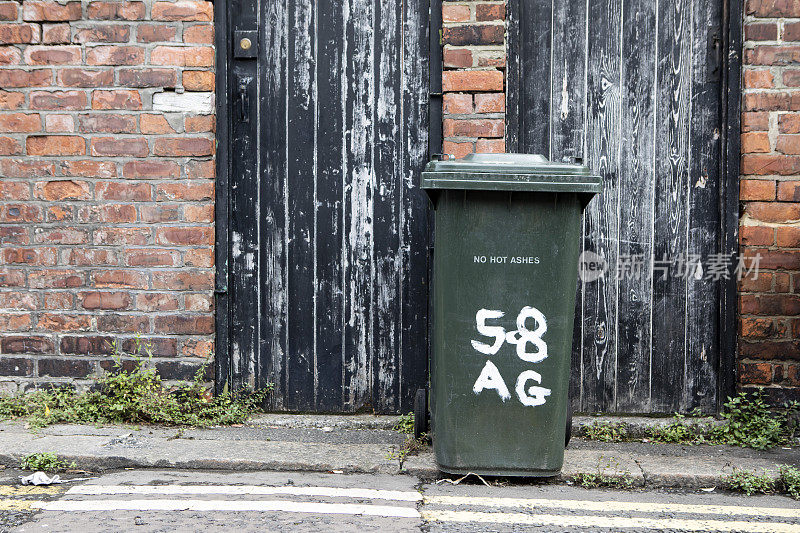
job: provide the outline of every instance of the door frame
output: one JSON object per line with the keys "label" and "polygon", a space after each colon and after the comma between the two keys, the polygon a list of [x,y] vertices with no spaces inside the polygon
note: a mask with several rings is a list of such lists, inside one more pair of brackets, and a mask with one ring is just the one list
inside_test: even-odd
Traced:
{"label": "door frame", "polygon": [[[720,151],[721,155],[720,170],[721,183],[719,201],[721,225],[719,239],[720,253],[738,254],[740,155],[741,88],[742,67],[741,62],[743,39],[743,13],[741,0],[720,0],[722,12],[722,50],[728,52],[722,54],[722,73],[720,87]],[[730,280],[721,280],[719,291],[719,331],[718,338],[720,350],[718,385],[718,412],[727,398],[735,393],[737,378],[738,339],[737,280],[732,276]],[[525,16],[514,17],[519,23],[517,34],[509,26],[507,38],[507,74],[520,62],[516,58],[514,44],[520,42],[520,36],[525,34]],[[517,152],[523,126],[516,115],[506,114],[506,143],[508,152]],[[507,76],[507,109],[515,109],[521,104],[522,76]],[[518,9],[525,0],[507,0],[507,10]]]}

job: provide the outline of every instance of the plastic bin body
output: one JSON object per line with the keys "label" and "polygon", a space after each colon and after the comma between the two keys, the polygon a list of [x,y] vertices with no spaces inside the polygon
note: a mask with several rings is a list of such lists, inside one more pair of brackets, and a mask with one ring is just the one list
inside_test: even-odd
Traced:
{"label": "plastic bin body", "polygon": [[516,167],[513,181],[502,175],[467,172],[458,178],[470,181],[459,190],[453,172],[436,172],[437,163],[431,163],[423,177],[423,185],[430,192],[435,204],[435,237],[433,283],[433,351],[430,363],[430,404],[435,456],[441,471],[461,474],[469,472],[488,475],[549,476],[559,473],[563,460],[582,212],[586,201],[599,187],[599,178],[587,176],[585,167],[576,167],[587,180],[577,183],[571,176],[543,175],[541,158],[528,161],[536,172],[527,177]]}

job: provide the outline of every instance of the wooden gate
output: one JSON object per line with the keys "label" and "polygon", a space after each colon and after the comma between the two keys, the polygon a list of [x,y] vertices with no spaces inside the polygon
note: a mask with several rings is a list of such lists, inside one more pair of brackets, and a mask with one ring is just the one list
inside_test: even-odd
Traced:
{"label": "wooden gate", "polygon": [[[738,128],[738,70],[740,7],[720,0],[513,0],[509,8],[508,139],[511,150],[544,154],[553,159],[580,158],[605,178],[605,192],[586,209],[583,238],[584,250],[602,256],[608,269],[602,278],[579,283],[573,361],[572,397],[575,410],[640,413],[684,411],[697,408],[709,413],[717,410],[721,395],[730,391],[735,353],[734,281],[714,278],[710,265],[736,249],[738,170]],[[636,276],[631,270],[644,261],[644,275]],[[649,275],[651,258],[655,258],[655,275]]]}
{"label": "wooden gate", "polygon": [[225,88],[228,102],[219,116],[228,116],[219,137],[231,139],[218,155],[230,162],[219,180],[218,222],[229,225],[218,232],[220,272],[229,272],[218,281],[218,327],[217,382],[235,388],[275,385],[270,407],[276,410],[346,412],[360,411],[393,412],[410,409],[413,392],[425,383],[427,366],[428,204],[417,180],[428,151],[428,2],[398,2],[394,0],[290,0],[275,2],[239,0],[218,4],[218,19],[220,56],[219,86]]}

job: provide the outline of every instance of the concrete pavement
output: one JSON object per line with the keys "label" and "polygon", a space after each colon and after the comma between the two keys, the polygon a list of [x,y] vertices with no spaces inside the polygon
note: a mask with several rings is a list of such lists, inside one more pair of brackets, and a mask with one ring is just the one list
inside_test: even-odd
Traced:
{"label": "concrete pavement", "polygon": [[[0,464],[15,467],[21,458],[31,453],[52,452],[86,470],[101,471],[125,468],[173,468],[197,470],[331,472],[381,474],[407,474],[428,480],[439,477],[430,446],[400,461],[397,456],[406,436],[391,430],[396,417],[264,415],[243,426],[200,429],[114,426],[56,425],[32,433],[19,421],[0,422]],[[567,450],[561,481],[568,481],[580,474],[600,474],[610,477],[624,477],[636,486],[685,488],[720,486],[723,480],[734,468],[776,475],[780,464],[800,466],[800,451],[796,448],[762,452],[725,446],[697,446],[658,444],[637,442],[619,443],[593,442],[575,438]]]}

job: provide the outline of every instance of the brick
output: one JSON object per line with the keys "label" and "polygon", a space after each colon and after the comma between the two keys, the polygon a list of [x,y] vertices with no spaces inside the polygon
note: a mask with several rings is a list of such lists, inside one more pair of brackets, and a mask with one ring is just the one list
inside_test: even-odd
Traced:
{"label": "brick", "polygon": [[140,24],[137,28],[137,41],[146,43],[175,41],[177,38],[177,29],[174,25],[160,24]]}
{"label": "brick", "polygon": [[788,87],[800,87],[800,70],[791,70],[787,69],[783,71],[782,76],[783,84]]}
{"label": "brick", "polygon": [[62,3],[52,0],[25,0],[22,5],[22,18],[26,21],[45,21],[49,22],[58,21],[69,21],[78,20],[82,17],[81,1],[73,1]]}
{"label": "brick", "polygon": [[443,22],[468,22],[471,18],[471,11],[469,6],[465,5],[454,5],[444,4],[442,8],[442,18]]}
{"label": "brick", "polygon": [[151,242],[152,233],[149,228],[133,227],[113,227],[100,229],[95,231],[93,237],[93,243],[96,245],[102,245],[106,246],[111,245],[145,245]]}
{"label": "brick", "polygon": [[52,181],[37,182],[34,187],[34,197],[48,201],[81,200],[91,199],[92,196],[91,187],[88,182],[76,180],[56,180]]}
{"label": "brick", "polygon": [[50,92],[38,91],[33,91],[30,97],[31,105],[31,109],[50,110],[79,110],[85,108],[87,104],[86,94],[78,91],[54,91]]}
{"label": "brick", "polygon": [[26,203],[22,204],[7,203],[0,206],[0,221],[7,222],[41,222],[43,218],[41,207],[36,205],[31,205]]}
{"label": "brick", "polygon": [[782,181],[778,183],[778,193],[777,197],[779,201],[796,202],[800,202],[800,181]]}
{"label": "brick", "polygon": [[744,245],[769,246],[773,245],[775,237],[774,236],[775,231],[772,227],[762,226],[740,226],[739,231],[739,237],[740,243]]}
{"label": "brick", "polygon": [[66,251],[63,257],[66,264],[80,266],[113,266],[119,263],[113,251],[105,249],[98,249],[76,248]]}
{"label": "brick", "polygon": [[503,91],[503,75],[501,72],[492,70],[480,71],[449,71],[443,72],[443,92],[464,92],[473,91],[484,92]]}
{"label": "brick", "polygon": [[159,114],[143,114],[139,116],[140,124],[140,130],[142,134],[170,134],[177,133],[175,129],[168,123],[164,115]]}
{"label": "brick", "polygon": [[786,154],[790,154],[795,155],[800,154],[800,135],[784,135],[782,134],[778,136],[776,144],[776,151]]}
{"label": "brick", "polygon": [[48,206],[47,209],[46,218],[48,222],[57,222],[72,221],[74,218],[74,208],[69,205],[56,205],[52,206]]}
{"label": "brick", "polygon": [[30,65],[69,65],[80,64],[82,60],[81,50],[80,46],[67,45],[55,46],[44,46],[36,45],[27,47],[24,53],[25,62]]}
{"label": "brick", "polygon": [[144,2],[138,1],[128,1],[124,2],[108,1],[94,1],[89,4],[87,14],[90,19],[107,20],[141,20],[145,18],[145,6]]}
{"label": "brick", "polygon": [[[0,85],[4,88],[22,88],[46,86],[52,84],[52,73],[50,69],[23,70],[15,69],[0,70]],[[34,92],[31,97],[31,106],[35,105],[34,96]]]}
{"label": "brick", "polygon": [[38,372],[40,376],[81,378],[88,377],[93,371],[93,365],[90,361],[83,360],[47,358],[48,359],[40,359],[38,363]]}
{"label": "brick", "polygon": [[479,139],[476,141],[476,145],[475,149],[476,153],[505,153],[505,141],[502,139]]}
{"label": "brick", "polygon": [[21,63],[22,57],[22,53],[18,48],[11,46],[0,46],[0,65],[15,65]]}
{"label": "brick", "polygon": [[81,222],[94,223],[109,223],[116,224],[131,223],[135,222],[137,218],[135,206],[128,204],[105,204],[99,205],[85,206],[81,207],[78,213],[78,219]]}
{"label": "brick", "polygon": [[55,352],[55,347],[51,338],[43,336],[18,336],[5,336],[0,339],[0,351],[5,354],[46,354]]}
{"label": "brick", "polygon": [[60,228],[34,228],[34,242],[38,243],[61,244],[84,244],[88,242],[88,235],[86,231],[79,229],[67,227]]}
{"label": "brick", "polygon": [[505,29],[504,25],[462,25],[454,26],[444,27],[442,31],[442,39],[444,44],[448,44],[460,46],[477,45],[499,45],[504,44],[505,34]]}
{"label": "brick", "polygon": [[188,91],[214,91],[215,87],[215,79],[214,72],[208,71],[183,71],[183,86]]}
{"label": "brick", "polygon": [[213,274],[209,272],[201,272],[189,271],[184,269],[176,271],[154,271],[153,276],[153,289],[157,290],[180,291],[196,291],[211,290],[213,287]]}
{"label": "brick", "polygon": [[476,7],[476,20],[481,21],[488,21],[505,20],[505,4],[478,4]]}
{"label": "brick", "polygon": [[[756,251],[760,257],[759,264],[759,268],[769,270],[777,269],[800,270],[800,255],[796,251],[772,250],[761,249]],[[747,257],[753,256],[748,250]]]}
{"label": "brick", "polygon": [[136,88],[165,87],[171,88],[176,86],[177,82],[177,74],[174,69],[154,68],[144,68],[142,69],[120,69],[118,72],[120,85],[123,85]]}
{"label": "brick", "polygon": [[484,53],[479,56],[477,62],[477,67],[482,67],[505,68],[506,64],[505,54],[502,52],[491,52],[487,53]]}
{"label": "brick", "polygon": [[170,316],[157,316],[154,320],[154,333],[183,334],[196,335],[213,333],[214,329],[213,317],[209,316],[168,315]]}
{"label": "brick", "polygon": [[23,133],[36,132],[41,130],[41,118],[39,114],[35,113],[31,114],[27,113],[12,113],[8,114],[0,114],[0,131],[7,133]]}
{"label": "brick", "polygon": [[25,285],[25,275],[22,270],[14,269],[0,269],[0,287],[19,287]]}
{"label": "brick", "polygon": [[101,45],[87,50],[86,57],[86,61],[88,65],[139,65],[144,62],[144,48],[133,46]]}
{"label": "brick", "polygon": [[106,182],[105,182],[100,182],[95,185],[95,196],[97,200],[116,201],[149,201],[152,197],[151,188],[149,184],[145,183]]}
{"label": "brick", "polygon": [[8,332],[13,331],[25,331],[30,329],[32,324],[32,317],[30,313],[19,314],[17,313],[11,313],[4,311],[0,316],[0,331]]}
{"label": "brick", "polygon": [[742,383],[749,384],[759,384],[766,385],[772,383],[772,365],[768,363],[740,363],[739,368],[739,378]]}
{"label": "brick", "polygon": [[18,16],[18,2],[12,1],[0,1],[0,20],[16,20]]}
{"label": "brick", "polygon": [[211,298],[203,294],[187,294],[185,299],[186,303],[185,306],[187,311],[207,313],[213,311],[213,302]]}
{"label": "brick", "polygon": [[776,185],[774,180],[760,180],[744,179],[740,181],[740,200],[752,201],[755,200],[774,200],[776,196]]}
{"label": "brick", "polygon": [[136,117],[132,115],[110,114],[98,114],[85,114],[78,117],[80,131],[88,133],[132,133],[136,132]]}
{"label": "brick", "polygon": [[42,42],[46,44],[66,44],[71,42],[71,31],[69,23],[58,23],[54,24],[42,24]]}
{"label": "brick", "polygon": [[760,88],[774,88],[774,75],[767,69],[760,69],[758,70],[748,69],[743,72],[743,84],[745,89]]}
{"label": "brick", "polygon": [[180,301],[175,295],[164,293],[145,293],[137,295],[136,300],[136,306],[137,310],[148,312],[157,312],[174,311],[180,309]]}
{"label": "brick", "polygon": [[45,118],[45,131],[52,133],[66,133],[75,131],[75,127],[74,116],[63,114],[48,114]]}
{"label": "brick", "polygon": [[[742,132],[761,131],[767,131],[769,128],[769,113],[765,112],[746,112],[742,114]],[[781,117],[779,117],[779,123],[780,121]]]}
{"label": "brick", "polygon": [[141,96],[137,90],[94,90],[92,94],[91,104],[93,109],[108,110],[137,110],[142,109],[142,101]]}
{"label": "brick", "polygon": [[37,269],[29,272],[28,277],[29,286],[36,289],[53,288],[59,289],[74,288],[85,286],[85,277],[83,273],[77,270],[65,269]]}
{"label": "brick", "polygon": [[[22,245],[30,243],[27,232],[27,228],[23,227],[0,227],[0,244],[4,245],[13,244],[17,244]],[[0,286],[3,284],[0,281]]]}
{"label": "brick", "polygon": [[747,0],[746,7],[746,14],[758,17],[800,17],[800,3],[796,0]]}
{"label": "brick", "polygon": [[114,338],[110,336],[96,336],[62,336],[60,342],[60,351],[63,354],[78,355],[108,355],[113,354],[113,344]]}
{"label": "brick", "polygon": [[123,166],[122,173],[124,178],[131,179],[174,179],[178,178],[180,174],[180,170],[176,162],[170,161],[146,160],[148,161],[134,161],[126,162]]}
{"label": "brick", "polygon": [[20,377],[33,375],[34,367],[34,361],[28,358],[10,357],[0,358],[0,375],[5,376],[16,376]]}
{"label": "brick", "polygon": [[89,315],[82,315],[55,313],[44,313],[39,318],[36,326],[37,330],[44,331],[66,331],[70,332],[87,331],[92,328],[92,317]]}
{"label": "brick", "polygon": [[743,154],[741,161],[741,174],[762,175],[776,174],[781,175],[792,175],[800,173],[800,157],[766,154]]}
{"label": "brick", "polygon": [[124,261],[126,265],[136,267],[175,267],[180,266],[181,261],[181,257],[178,251],[166,249],[155,249],[149,248],[147,249],[129,249],[124,252]]}
{"label": "brick", "polygon": [[[166,361],[156,363],[156,370],[164,380],[169,380],[192,381],[200,367],[200,363],[194,363],[183,361]],[[207,375],[203,378],[208,381],[214,380],[211,374],[211,370],[206,368]]]}
{"label": "brick", "polygon": [[215,176],[215,164],[213,160],[191,160],[186,163],[185,167],[186,177],[190,179],[213,179]]}
{"label": "brick", "polygon": [[1,197],[7,200],[25,200],[30,199],[30,188],[28,184],[23,182],[15,182],[4,179],[0,181],[0,197]]}
{"label": "brick", "polygon": [[183,35],[183,42],[195,44],[214,44],[214,26],[211,24],[198,24],[189,27],[185,27]]}
{"label": "brick", "polygon": [[788,21],[784,23],[783,41],[800,41],[800,22],[788,22]]}
{"label": "brick", "polygon": [[214,150],[213,141],[207,138],[176,137],[174,138],[160,138],[155,140],[153,147],[153,154],[159,156],[178,157],[187,156],[192,157],[212,155]]}
{"label": "brick", "polygon": [[92,160],[65,160],[62,166],[62,173],[65,175],[80,177],[105,178],[109,178],[117,176],[116,167],[113,162]]}
{"label": "brick", "polygon": [[215,115],[201,115],[199,116],[187,116],[185,119],[185,131],[188,133],[192,133],[215,132]]}
{"label": "brick", "polygon": [[93,25],[77,29],[73,38],[74,42],[83,44],[88,43],[121,43],[128,42],[130,38],[131,32],[130,26],[114,24],[93,24]]}
{"label": "brick", "polygon": [[504,119],[468,119],[464,120],[444,119],[444,133],[445,137],[502,137],[504,134]]}
{"label": "brick", "polygon": [[175,222],[181,220],[181,211],[179,206],[175,205],[142,205],[140,208],[140,221],[147,223],[154,223]]}
{"label": "brick", "polygon": [[23,23],[0,23],[0,43],[7,44],[22,44],[39,43],[41,39],[39,26],[35,24]]}
{"label": "brick", "polygon": [[140,289],[148,289],[148,284],[147,275],[141,272],[129,270],[100,270],[91,272],[91,280],[95,288],[117,288]]}
{"label": "brick", "polygon": [[76,68],[74,69],[60,69],[57,74],[59,85],[70,87],[77,87],[88,88],[108,86],[114,85],[114,74],[112,69],[104,69],[96,70],[90,69]]}
{"label": "brick", "polygon": [[187,266],[192,266],[200,268],[210,268],[214,266],[214,256],[212,248],[193,248],[184,252],[184,264]]}
{"label": "brick", "polygon": [[201,21],[208,22],[213,21],[213,3],[208,1],[186,0],[178,0],[174,2],[154,2],[152,9],[152,20],[175,21]]}
{"label": "brick", "polygon": [[98,138],[96,137],[91,139],[91,154],[94,156],[102,156],[117,157],[121,156],[142,157],[148,156],[149,148],[146,140],[141,138],[130,138],[106,137]]}
{"label": "brick", "polygon": [[83,137],[62,135],[58,136],[29,136],[26,143],[28,155],[55,156],[66,156],[83,155],[86,151],[86,142]]}
{"label": "brick", "polygon": [[209,46],[187,46],[183,47],[171,46],[155,46],[151,52],[150,59],[150,63],[154,65],[166,65],[196,67],[210,67],[214,65],[214,49]]}
{"label": "brick", "polygon": [[12,248],[6,247],[2,249],[2,261],[8,265],[31,265],[54,266],[56,261],[56,248]]}
{"label": "brick", "polygon": [[800,248],[800,227],[779,227],[777,230],[777,245],[781,247],[794,248]]}
{"label": "brick", "polygon": [[470,153],[474,152],[474,142],[454,142],[446,139],[443,144],[443,152],[446,154],[450,154],[459,159]]}
{"label": "brick", "polygon": [[212,357],[215,349],[214,342],[206,339],[202,340],[193,339],[189,339],[184,342],[183,346],[182,355],[189,357],[195,357],[208,358]]}
{"label": "brick", "polygon": [[768,22],[764,23],[749,23],[745,25],[745,39],[752,41],[772,41],[777,40],[778,31],[777,24],[773,22]]}
{"label": "brick", "polygon": [[473,66],[473,55],[471,50],[467,49],[456,49],[448,46],[444,48],[443,59],[444,66],[450,68],[468,68]]}
{"label": "brick", "polygon": [[445,114],[468,114],[473,113],[473,97],[471,94],[451,93],[443,94],[443,110]]}
{"label": "brick", "polygon": [[97,328],[99,332],[138,333],[148,333],[150,328],[149,325],[149,318],[145,316],[127,315],[123,314],[103,313],[97,317]]}
{"label": "brick", "polygon": [[746,213],[756,220],[760,220],[765,222],[786,223],[800,221],[800,203],[779,203],[757,202],[751,202],[746,205]]}
{"label": "brick", "polygon": [[475,113],[505,113],[505,93],[486,93],[484,94],[475,94]]}
{"label": "brick", "polygon": [[208,227],[163,227],[156,230],[156,242],[160,244],[169,245],[212,245],[214,242],[214,237],[213,230]]}
{"label": "brick", "polygon": [[0,109],[7,110],[11,110],[18,109],[22,107],[24,103],[24,95],[19,92],[15,92],[0,90]]}
{"label": "brick", "polygon": [[748,92],[743,95],[743,111],[795,111],[800,110],[800,93],[780,91],[778,92]]}
{"label": "brick", "polygon": [[190,183],[168,183],[156,185],[156,201],[172,200],[193,201],[214,200],[214,187],[213,182]]}
{"label": "brick", "polygon": [[23,153],[22,145],[19,141],[13,138],[9,137],[0,136],[0,155],[18,155]]}
{"label": "brick", "polygon": [[[20,178],[43,177],[53,176],[55,172],[55,166],[52,162],[42,161],[32,161],[29,159],[19,160],[21,159],[5,159],[0,161],[0,170],[5,178]],[[2,187],[2,181],[0,181],[0,187]]]}

